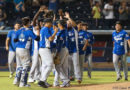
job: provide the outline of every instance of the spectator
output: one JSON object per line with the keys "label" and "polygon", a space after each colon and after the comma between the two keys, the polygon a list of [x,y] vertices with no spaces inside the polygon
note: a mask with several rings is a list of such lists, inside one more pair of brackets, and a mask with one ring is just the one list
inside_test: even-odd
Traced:
{"label": "spectator", "polygon": [[93,18],[95,22],[96,20],[96,28],[98,25],[98,21],[101,17],[101,11],[99,2],[95,2],[95,5],[92,10]]}
{"label": "spectator", "polygon": [[16,11],[23,11],[24,13],[25,9],[24,4],[24,0],[14,0],[15,6]]}
{"label": "spectator", "polygon": [[4,24],[4,20],[5,20],[7,16],[5,12],[0,8],[0,30],[3,30],[5,28]]}
{"label": "spectator", "polygon": [[5,1],[4,0],[0,0],[0,6],[2,9],[5,5]]}
{"label": "spectator", "polygon": [[15,7],[16,15],[20,17],[20,18],[24,16],[25,8],[24,4],[24,0],[14,0]]}
{"label": "spectator", "polygon": [[113,22],[114,16],[114,8],[112,0],[110,0],[106,5],[105,3],[104,10],[106,12],[105,17],[106,21],[106,25],[108,28],[112,28],[110,27],[115,23]]}
{"label": "spectator", "polygon": [[128,19],[128,7],[126,6],[126,2],[122,2],[120,7],[119,8],[119,20],[124,21],[122,23],[126,20]]}

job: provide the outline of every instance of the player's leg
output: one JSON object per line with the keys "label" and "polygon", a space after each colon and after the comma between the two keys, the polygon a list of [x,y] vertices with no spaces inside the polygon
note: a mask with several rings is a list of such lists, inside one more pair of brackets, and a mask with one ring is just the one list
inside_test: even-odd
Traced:
{"label": "player's leg", "polygon": [[34,82],[34,79],[35,71],[38,66],[37,67],[38,63],[38,50],[34,50],[34,53],[32,57],[32,63],[31,70],[30,70],[28,82]]}
{"label": "player's leg", "polygon": [[23,69],[22,66],[19,54],[19,50],[17,48],[16,51],[16,73],[15,78],[13,82],[14,85],[18,85],[20,81],[22,70]]}
{"label": "player's leg", "polygon": [[119,66],[118,65],[118,61],[120,56],[115,54],[113,54],[113,62],[115,70],[117,74],[117,81],[121,79],[121,75]]}
{"label": "player's leg", "polygon": [[[42,67],[43,71],[42,69],[42,74],[40,80],[38,84],[39,85],[45,88],[47,88],[47,85],[46,87],[45,83],[53,67],[53,60],[52,55],[50,49],[46,48],[40,48],[39,53],[41,57],[42,63]],[[43,67],[43,66],[45,66],[44,70]]]}
{"label": "player's leg", "polygon": [[81,74],[81,75],[83,79],[83,72],[84,68],[83,67],[84,61],[85,57],[84,59],[85,55],[84,54],[83,55],[79,55],[79,62]]}
{"label": "player's leg", "polygon": [[73,60],[74,70],[75,77],[78,81],[81,80],[81,73],[79,63],[79,58],[78,53],[73,53],[72,60]]}
{"label": "player's leg", "polygon": [[124,73],[125,80],[128,80],[128,69],[127,64],[126,55],[127,54],[123,55],[121,60],[122,60],[123,69]]}
{"label": "player's leg", "polygon": [[15,71],[14,64],[14,60],[16,55],[14,54],[17,54],[13,51],[9,51],[8,58],[8,63],[10,74],[9,78],[10,77],[11,79]]}
{"label": "player's leg", "polygon": [[22,70],[20,82],[19,87],[26,87],[31,86],[27,84],[28,74],[28,73],[30,62],[31,57],[30,59],[30,54],[29,50],[25,49],[19,49],[20,53],[19,54],[22,65],[23,69]]}
{"label": "player's leg", "polygon": [[53,86],[55,87],[59,86],[59,78],[60,78],[58,73],[56,69],[55,72],[55,74]]}
{"label": "player's leg", "polygon": [[39,68],[40,64],[39,59],[38,57],[38,62],[37,66],[35,70],[34,79],[36,82],[37,83],[40,79],[40,66]]}
{"label": "player's leg", "polygon": [[69,77],[71,81],[74,81],[74,76],[75,78],[74,73],[74,68],[72,59],[72,55],[71,53],[68,57],[68,61],[69,73]]}
{"label": "player's leg", "polygon": [[69,79],[69,75],[68,72],[69,74],[68,68],[69,64],[68,66],[68,55],[66,54],[65,53],[63,65],[63,70],[65,73],[67,78]]}
{"label": "player's leg", "polygon": [[60,64],[56,65],[56,69],[59,75],[62,82],[63,82],[61,86],[60,84],[60,87],[68,87],[69,85],[68,71],[68,50],[67,52],[66,48],[62,48],[60,54],[59,52],[60,56],[60,60],[61,60]]}
{"label": "player's leg", "polygon": [[88,62],[88,77],[91,78],[92,65],[92,54],[90,54],[87,56]]}

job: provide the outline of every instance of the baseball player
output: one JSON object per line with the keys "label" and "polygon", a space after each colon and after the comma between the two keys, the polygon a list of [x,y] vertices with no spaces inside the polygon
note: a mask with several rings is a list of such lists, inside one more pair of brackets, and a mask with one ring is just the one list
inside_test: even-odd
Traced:
{"label": "baseball player", "polygon": [[[38,83],[38,82],[40,78],[40,64],[41,66],[39,58],[39,53],[38,49],[39,49],[38,41],[34,40],[32,40],[32,50],[31,48],[32,52],[32,65],[30,70],[28,82],[31,83],[35,81],[37,81],[34,83]],[[40,28],[41,26],[42,28],[43,23],[42,22],[44,21],[41,21],[42,19],[38,20],[38,17],[40,14],[41,13],[43,12],[46,7],[44,6],[45,7],[40,7],[40,8],[36,14],[33,19],[32,25],[33,33],[36,35]],[[37,23],[37,19],[38,21]]]}
{"label": "baseball player", "polygon": [[92,66],[92,46],[94,42],[94,37],[92,33],[87,31],[88,29],[88,24],[87,23],[83,23],[82,25],[82,29],[86,32],[88,39],[88,44],[85,54],[85,60],[88,60],[88,77],[91,78]]}
{"label": "baseball player", "polygon": [[16,31],[20,29],[20,23],[16,22],[14,26],[14,30],[11,30],[8,34],[6,40],[6,50],[8,51],[9,49],[8,58],[8,64],[10,73],[9,78],[12,78],[15,71],[14,64],[15,57],[16,55],[15,50],[16,52],[16,42],[15,44],[14,39],[16,32]]}
{"label": "baseball player", "polygon": [[[32,53],[33,51],[32,56],[32,65],[30,70],[28,82],[31,83],[35,81],[38,81],[40,77],[40,66],[39,55],[38,51],[39,47],[38,45],[38,41],[34,40],[32,40]],[[36,35],[39,30],[39,26],[37,25],[38,26],[34,26],[33,29],[33,33]]]}
{"label": "baseball player", "polygon": [[14,41],[17,42],[16,51],[16,56],[18,59],[17,58],[17,63],[16,76],[14,80],[14,84],[19,84],[19,87],[26,87],[31,86],[27,84],[28,73],[28,69],[30,64],[30,49],[29,51],[31,43],[31,38],[38,41],[39,39],[40,41],[39,33],[38,31],[36,36],[32,31],[32,29],[31,31],[29,27],[30,25],[30,19],[27,17],[25,17],[23,18],[22,19],[23,28],[22,28],[16,32],[16,37],[15,35]]}
{"label": "baseball player", "polygon": [[44,23],[45,23],[43,28],[42,28],[40,32],[40,36],[39,49],[40,47],[39,52],[42,62],[42,68],[40,82],[39,80],[38,85],[44,88],[48,88],[48,87],[45,83],[53,67],[53,63],[54,65],[53,60],[53,59],[50,48],[50,42],[54,40],[55,36],[58,31],[58,29],[56,28],[54,28],[55,33],[54,31],[53,35],[51,35],[49,30],[52,26],[52,20],[50,18],[46,18],[48,19],[45,19]]}
{"label": "baseball player", "polygon": [[[88,43],[88,38],[85,31],[83,30],[82,29],[82,23],[80,22],[79,21],[77,25],[78,35],[78,41],[79,55],[79,62],[80,66],[81,76],[83,77],[83,65],[85,57],[85,51],[87,47]],[[81,79],[82,79],[82,78],[81,78]]]}
{"label": "baseball player", "polygon": [[[78,47],[78,33],[73,27],[73,26],[77,26],[76,25],[72,19],[70,18],[69,13],[67,13],[66,11],[65,16],[68,20],[67,23],[67,31],[68,29],[67,33],[68,39],[68,43],[69,57],[69,76],[72,77],[74,76],[71,76],[72,67],[73,69],[74,67],[74,71],[75,77],[76,78],[78,83],[81,83],[81,75],[79,63],[79,54],[78,50],[79,52]],[[73,68],[72,66],[73,64]]]}
{"label": "baseball player", "polygon": [[57,79],[58,76],[59,74],[60,79],[63,83],[64,84],[60,85],[60,87],[68,87],[69,85],[68,70],[68,52],[67,45],[68,47],[67,36],[67,30],[65,29],[66,23],[64,20],[59,20],[58,23],[58,27],[60,30],[58,36],[57,34],[56,46],[57,50],[57,54],[56,57],[60,56],[59,57],[59,63],[55,63],[55,66],[56,72],[58,75],[56,75],[55,76],[54,82],[54,86],[59,86],[58,77]]}
{"label": "baseball player", "polygon": [[116,30],[112,33],[112,38],[114,46],[113,49],[113,63],[115,68],[116,74],[117,72],[117,77],[116,81],[119,81],[121,78],[122,80],[122,78],[119,66],[118,67],[118,62],[119,58],[121,58],[121,62],[123,66],[124,76],[125,80],[128,81],[128,70],[126,58],[127,50],[125,50],[125,46],[127,43],[125,43],[125,40],[127,40],[129,46],[130,48],[130,41],[128,33],[122,28],[122,25],[120,21],[117,21],[115,27]]}

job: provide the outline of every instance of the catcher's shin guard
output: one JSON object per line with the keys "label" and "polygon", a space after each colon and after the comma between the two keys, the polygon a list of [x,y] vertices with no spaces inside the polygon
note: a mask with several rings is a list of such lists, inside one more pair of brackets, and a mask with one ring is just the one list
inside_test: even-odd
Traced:
{"label": "catcher's shin guard", "polygon": [[21,78],[20,82],[23,82],[25,86],[27,84],[28,74],[28,67],[26,67],[26,68],[22,70]]}

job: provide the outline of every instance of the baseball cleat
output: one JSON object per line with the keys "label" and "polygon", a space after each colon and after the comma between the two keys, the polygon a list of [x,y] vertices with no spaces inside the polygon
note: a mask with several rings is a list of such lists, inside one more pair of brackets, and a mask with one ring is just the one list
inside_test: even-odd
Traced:
{"label": "baseball cleat", "polygon": [[53,85],[53,87],[59,87],[59,85],[60,87],[59,82],[54,82]]}
{"label": "baseball cleat", "polygon": [[120,75],[121,76],[117,78],[116,81],[118,81],[122,79],[122,76]]}
{"label": "baseball cleat", "polygon": [[62,87],[69,87],[70,85],[70,83],[68,82],[63,82],[63,84],[59,86]]}
{"label": "baseball cleat", "polygon": [[45,85],[48,87],[52,86],[48,83],[46,82],[45,82]]}
{"label": "baseball cleat", "polygon": [[19,87],[30,87],[32,85],[26,84],[27,85],[22,84],[20,84]]}
{"label": "baseball cleat", "polygon": [[40,81],[38,82],[38,86],[45,88],[49,88],[48,87],[45,83],[46,82]]}
{"label": "baseball cleat", "polygon": [[29,78],[28,81],[28,83],[33,83],[35,81],[31,78]]}
{"label": "baseball cleat", "polygon": [[125,78],[125,81],[128,81],[128,78]]}

